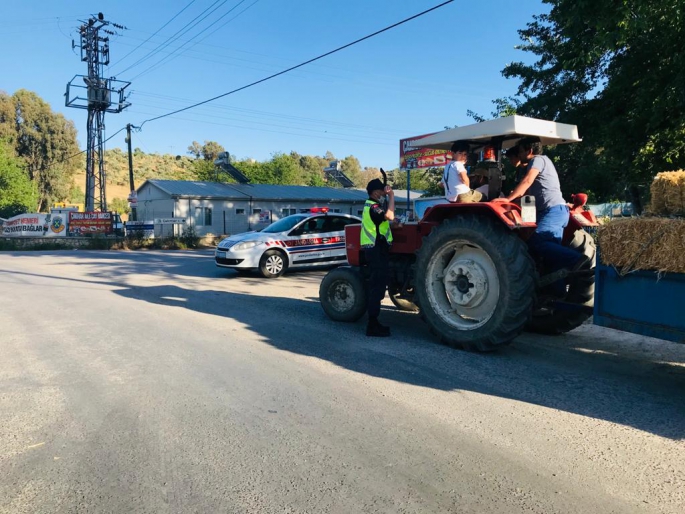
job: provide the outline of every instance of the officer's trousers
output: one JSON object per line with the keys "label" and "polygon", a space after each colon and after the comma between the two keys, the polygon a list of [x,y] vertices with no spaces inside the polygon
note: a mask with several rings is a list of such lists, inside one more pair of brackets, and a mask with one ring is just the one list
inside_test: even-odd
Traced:
{"label": "officer's trousers", "polygon": [[367,310],[369,319],[374,319],[379,316],[381,303],[384,297],[389,281],[389,253],[390,247],[384,238],[379,236],[374,247],[370,248],[365,248],[365,257],[369,267],[370,273],[368,295],[368,303]]}

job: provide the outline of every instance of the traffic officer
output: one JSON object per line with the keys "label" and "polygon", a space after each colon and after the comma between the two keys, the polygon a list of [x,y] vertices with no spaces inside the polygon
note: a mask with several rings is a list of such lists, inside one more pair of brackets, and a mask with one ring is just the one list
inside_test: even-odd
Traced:
{"label": "traffic officer", "polygon": [[[389,250],[393,240],[390,225],[394,220],[395,202],[393,189],[389,186],[385,186],[379,179],[372,179],[367,186],[367,192],[369,197],[364,206],[362,217],[362,227],[360,239],[361,246],[364,250],[365,258],[370,270],[370,275],[368,293],[368,323],[365,335],[372,337],[386,337],[390,335],[390,328],[379,323],[378,319],[381,303],[384,297],[389,280]],[[381,199],[386,194],[388,198],[387,207],[382,206]]]}

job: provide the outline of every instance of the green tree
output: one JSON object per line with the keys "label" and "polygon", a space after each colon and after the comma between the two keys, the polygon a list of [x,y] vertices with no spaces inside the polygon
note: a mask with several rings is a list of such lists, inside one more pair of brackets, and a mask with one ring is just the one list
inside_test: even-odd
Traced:
{"label": "green tree", "polygon": [[365,187],[366,185],[362,171],[361,165],[358,159],[354,156],[350,155],[341,160],[341,169],[350,180],[358,187]]}
{"label": "green tree", "polygon": [[198,159],[192,163],[192,170],[195,180],[215,182],[222,182],[226,181],[226,174],[218,172],[217,168],[212,161],[202,159]]}
{"label": "green tree", "polygon": [[52,112],[50,106],[34,93],[26,90],[19,90],[12,97],[0,92],[0,132],[13,147],[16,154],[24,160],[29,177],[35,183],[37,194],[37,208],[42,211],[47,210],[53,201],[67,199],[71,183],[71,177],[81,159],[71,158],[79,152],[76,137],[77,133],[73,123],[65,119],[63,115]]}
{"label": "green tree", "polygon": [[519,62],[512,63],[502,71],[505,76],[521,81],[518,91],[521,103],[516,110],[521,114],[577,124],[584,140],[580,145],[560,145],[552,152],[565,167],[561,179],[567,189],[591,188],[599,200],[622,195],[627,188],[635,201],[638,186],[648,184],[656,172],[685,168],[685,76],[682,72],[685,67],[685,25],[683,21],[685,0],[547,0],[543,2],[552,6],[549,14],[540,15],[519,32],[523,43],[519,48],[536,56],[538,61],[530,65]]}
{"label": "green tree", "polygon": [[[443,168],[432,167],[424,169],[415,169],[410,171],[410,186],[412,191],[423,191],[430,195],[443,195],[444,189],[439,185],[443,172]],[[393,171],[393,189],[407,189],[407,174],[406,170],[401,170],[397,169]]]}
{"label": "green tree", "polygon": [[12,147],[7,143],[0,139],[0,217],[7,218],[25,212],[30,212],[35,208],[36,202],[36,196],[24,164],[20,158],[14,157]]}
{"label": "green tree", "polygon": [[188,148],[188,153],[196,159],[200,159],[202,156],[202,146],[199,142],[195,141],[194,140]]}
{"label": "green tree", "polygon": [[123,214],[127,215],[130,214],[131,209],[130,208],[127,200],[120,198],[115,198],[107,202],[109,210],[116,212],[123,215]]}
{"label": "green tree", "polygon": [[325,186],[324,172],[323,170],[328,164],[325,159],[312,156],[297,156],[299,159],[299,164],[301,168],[304,181],[304,185],[315,186]]}
{"label": "green tree", "polygon": [[70,189],[69,195],[67,199],[69,203],[76,204],[80,204],[84,203],[85,194],[81,188],[77,184],[72,184],[72,186]]}
{"label": "green tree", "polygon": [[188,148],[188,153],[196,159],[203,159],[212,162],[217,159],[219,153],[225,152],[224,147],[215,141],[205,141],[203,145],[194,140]]}
{"label": "green tree", "polygon": [[302,170],[299,164],[299,160],[290,155],[281,153],[277,153],[273,155],[272,159],[265,164],[264,168],[271,181],[268,183],[287,185],[302,185]]}
{"label": "green tree", "polygon": [[213,141],[205,141],[205,142],[202,148],[202,156],[204,159],[212,162],[218,158],[219,153],[225,152],[224,147],[218,143]]}

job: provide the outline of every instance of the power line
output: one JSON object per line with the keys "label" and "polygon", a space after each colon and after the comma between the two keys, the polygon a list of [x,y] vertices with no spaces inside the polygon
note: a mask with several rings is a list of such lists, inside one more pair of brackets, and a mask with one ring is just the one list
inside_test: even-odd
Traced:
{"label": "power line", "polygon": [[[282,61],[286,64],[297,61],[283,57],[250,51],[204,42],[208,38],[204,38],[192,47],[184,52],[195,52],[204,57],[187,55],[185,56],[190,59],[221,64],[226,64],[237,67],[261,71],[273,71],[267,69],[231,63],[230,61],[238,61],[256,64],[266,67],[276,68],[277,65],[264,62],[259,62],[252,58],[245,58],[229,56],[222,53],[210,52],[203,50],[191,50],[197,45],[249,55]],[[377,87],[376,80],[391,81],[399,81],[403,83],[411,83],[421,88],[420,92],[425,92],[425,85],[434,87],[436,82],[414,77],[371,73],[365,72],[365,79],[356,81],[361,84],[369,84]],[[494,95],[498,94],[497,91],[492,91],[490,96],[485,95],[482,89],[465,90],[441,83],[440,86],[449,89],[442,94],[453,96],[455,95],[470,96],[476,98],[490,99]],[[323,68],[345,73],[358,73],[358,71],[338,66],[333,66],[326,64],[319,63],[309,68]],[[309,70],[304,73],[317,75],[333,79],[350,81],[349,78],[338,75]],[[207,54],[225,59],[221,60],[206,59]],[[143,34],[151,34],[144,31],[132,29],[128,32],[139,32]],[[419,90],[413,89],[401,88],[402,91],[419,92]],[[143,39],[126,35],[128,39],[141,41]],[[178,39],[177,42],[186,43],[190,40]],[[134,46],[119,41],[119,45]],[[175,47],[174,51],[181,47]],[[377,78],[370,82],[373,77]],[[384,87],[388,87],[387,82]],[[481,94],[473,94],[477,92]]]}
{"label": "power line", "polygon": [[177,13],[174,16],[155,32],[151,35],[145,40],[128,53],[117,62],[110,66],[110,69],[115,66],[136,51],[143,45],[149,41],[173,21],[181,14],[193,4],[197,0],[191,0],[186,6]]}
{"label": "power line", "polygon": [[[295,136],[319,139],[341,141],[364,144],[368,144],[397,147],[397,139],[392,142],[385,142],[357,139],[334,137],[328,137],[323,135],[307,134],[277,130],[273,130],[262,128],[258,128],[233,124],[221,123],[212,121],[192,119],[193,118],[185,118],[174,116],[175,120],[192,122],[196,123],[200,123],[204,125],[209,125],[222,126],[234,128],[279,134],[291,135]],[[146,114],[142,111],[138,111],[142,114]],[[301,129],[293,129],[297,131]]]}
{"label": "power line", "polygon": [[[234,111],[239,115],[244,114],[246,116],[258,118],[273,118],[296,122],[338,127],[342,129],[350,128],[351,129],[384,133],[394,135],[404,134],[407,130],[399,130],[380,127],[335,121],[292,115],[236,107],[220,104],[216,104],[212,107],[229,111]],[[133,91],[132,93],[140,96],[176,102],[186,103],[194,101],[188,99],[155,94],[141,91]],[[135,105],[143,105],[138,103]]]}
{"label": "power line", "polygon": [[[302,75],[298,74],[291,74],[290,76],[309,79],[308,75],[327,83],[335,83],[342,80],[348,85],[356,85],[363,88],[372,89],[377,89],[379,80],[384,82],[384,90],[389,90],[408,93],[419,93],[424,94],[429,87],[431,94],[452,98],[456,95],[464,97],[486,99],[493,98],[480,89],[476,94],[475,90],[463,89],[462,85],[458,87],[452,84],[438,83],[434,81],[420,80],[413,78],[365,73],[363,78],[352,78],[342,75],[320,72],[318,68],[336,70],[343,73],[357,73],[349,69],[318,64],[301,71]],[[217,53],[195,50],[191,48],[184,51],[185,57],[194,60],[232,66],[242,69],[247,69],[273,73],[274,68],[278,69],[276,65],[238,57],[233,57]],[[281,60],[287,59],[234,49],[229,49],[232,51]],[[245,62],[259,65],[259,67],[230,62],[233,61]],[[213,55],[224,59],[209,59],[205,55]],[[202,56],[189,55],[185,52],[192,52],[201,53]],[[203,44],[205,46],[228,49],[220,46]],[[134,46],[121,42],[117,44],[128,46]],[[144,75],[146,71],[136,77]],[[168,56],[173,52],[167,52]],[[498,94],[494,91],[492,95]]]}
{"label": "power line", "polygon": [[89,14],[77,14],[73,15],[64,15],[47,17],[37,18],[14,18],[16,19],[9,18],[5,18],[0,22],[0,26],[7,25],[12,27],[36,25],[47,24],[51,24],[55,19],[64,18],[76,18],[87,17]]}
{"label": "power line", "polygon": [[[245,123],[255,125],[265,125],[271,127],[302,131],[306,133],[310,132],[314,134],[320,134],[325,133],[331,135],[372,139],[387,141],[391,141],[397,145],[397,137],[388,137],[388,135],[363,134],[358,131],[354,134],[345,133],[327,129],[298,126],[281,124],[263,120],[259,121],[221,116],[214,114],[195,112],[193,114],[202,118],[215,119]],[[160,109],[157,106],[143,103],[139,103],[140,106],[155,109]],[[197,122],[202,120],[193,120]]]}
{"label": "power line", "polygon": [[382,29],[325,53],[277,73],[228,92],[180,109],[143,121],[140,126],[141,130],[145,123],[153,121],[203,105],[264,82],[299,68],[328,56],[385,32],[427,14],[448,4],[455,0],[448,0],[440,4]]}
{"label": "power line", "polygon": [[191,47],[186,49],[179,53],[175,53],[191,42],[241,5],[246,0],[242,0],[227,12],[189,40],[184,42],[181,46],[177,48],[154,65],[148,68],[131,79],[134,80],[155,70],[167,62],[167,63],[186,53],[216,32],[241,15],[257,3],[260,1],[256,0],[236,15],[222,24],[199,41],[193,43]]}
{"label": "power line", "polygon": [[[229,0],[216,0],[215,2],[185,25],[156,48],[134,63],[118,73],[121,74],[144,62],[174,42],[180,37],[189,31],[208,17],[214,12],[224,5]],[[218,6],[212,9],[218,2]],[[211,11],[208,14],[207,11]],[[203,16],[206,12],[207,14]],[[200,20],[196,22],[200,18]]]}
{"label": "power line", "polygon": [[[45,169],[45,171],[49,170],[58,165],[66,162],[74,158],[87,152],[87,148],[67,157],[53,163]],[[103,144],[109,141],[115,136],[127,128],[124,126],[113,134],[104,140]]]}

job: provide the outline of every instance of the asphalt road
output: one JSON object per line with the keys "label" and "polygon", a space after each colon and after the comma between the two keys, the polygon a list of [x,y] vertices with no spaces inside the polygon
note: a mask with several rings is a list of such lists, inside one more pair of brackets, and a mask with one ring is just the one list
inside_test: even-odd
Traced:
{"label": "asphalt road", "polygon": [[366,339],[363,324],[339,324],[326,319],[317,300],[321,271],[291,274],[274,281],[215,268],[209,252],[66,252],[0,254],[0,513],[296,513],[521,513],[682,513],[685,502],[685,347],[589,326],[557,339],[526,334],[497,354],[479,355],[439,346],[416,315],[387,308],[381,315],[396,335],[390,339]]}

